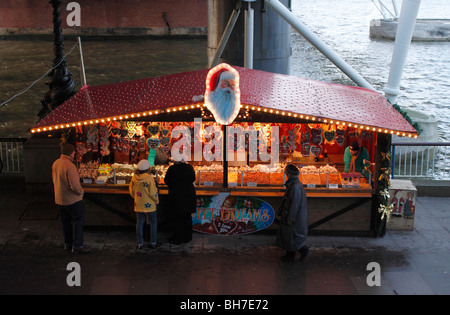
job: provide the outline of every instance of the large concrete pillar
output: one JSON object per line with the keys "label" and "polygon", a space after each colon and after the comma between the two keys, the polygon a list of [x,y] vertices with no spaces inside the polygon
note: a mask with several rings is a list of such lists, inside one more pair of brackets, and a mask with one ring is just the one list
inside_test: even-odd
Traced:
{"label": "large concrete pillar", "polygon": [[[291,30],[289,24],[262,0],[257,0],[251,3],[251,7],[254,11],[254,24],[253,69],[285,74],[290,74],[290,61],[291,51],[290,40]],[[239,1],[237,0],[209,0],[208,5],[208,61],[212,60],[230,17]],[[243,0],[241,11],[232,31],[219,61],[238,66],[244,66],[245,46],[245,12],[248,7],[248,3]],[[291,8],[291,0],[283,0],[281,1],[286,7]]]}

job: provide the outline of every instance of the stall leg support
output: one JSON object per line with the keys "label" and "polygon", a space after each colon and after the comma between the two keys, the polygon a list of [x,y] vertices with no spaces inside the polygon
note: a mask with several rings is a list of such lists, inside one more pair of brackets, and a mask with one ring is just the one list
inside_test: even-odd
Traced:
{"label": "stall leg support", "polygon": [[353,203],[319,220],[313,223],[308,226],[308,229],[311,230],[345,213],[372,200],[373,199],[367,198],[362,198],[364,199],[359,199]]}

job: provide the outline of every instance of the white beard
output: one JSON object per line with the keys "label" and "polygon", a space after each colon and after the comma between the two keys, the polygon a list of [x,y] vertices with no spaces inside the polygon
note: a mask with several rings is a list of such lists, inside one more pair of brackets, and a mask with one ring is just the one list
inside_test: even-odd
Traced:
{"label": "white beard", "polygon": [[[213,113],[216,120],[230,121],[234,120],[237,115],[238,111],[236,107],[239,107],[239,104],[236,104],[236,94],[231,90],[226,88],[226,89],[217,88],[216,90],[212,91],[207,95],[206,100],[209,108]],[[230,91],[230,93],[227,92]]]}

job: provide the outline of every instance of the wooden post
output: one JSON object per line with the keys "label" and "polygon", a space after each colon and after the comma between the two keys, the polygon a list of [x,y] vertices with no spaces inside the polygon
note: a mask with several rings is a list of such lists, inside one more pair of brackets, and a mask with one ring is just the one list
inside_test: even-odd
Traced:
{"label": "wooden post", "polygon": [[228,170],[227,151],[227,127],[226,125],[222,125],[223,129],[223,157],[222,155],[223,161],[223,188],[227,188],[228,186]]}

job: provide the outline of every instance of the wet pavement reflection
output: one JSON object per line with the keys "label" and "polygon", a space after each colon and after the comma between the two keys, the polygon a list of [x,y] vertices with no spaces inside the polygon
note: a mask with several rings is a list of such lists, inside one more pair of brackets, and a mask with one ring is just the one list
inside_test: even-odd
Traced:
{"label": "wet pavement reflection", "polygon": [[[285,253],[275,245],[275,236],[266,233],[224,237],[194,233],[192,242],[180,245],[170,245],[166,231],[160,231],[159,236],[162,246],[156,249],[136,250],[134,230],[104,230],[86,229],[85,242],[92,250],[90,254],[76,255],[66,253],[62,247],[59,217],[50,207],[52,194],[26,194],[21,190],[1,190],[0,196],[0,294],[117,294],[188,295],[291,295],[305,294],[370,295],[450,294],[450,234],[450,210],[448,206],[450,198],[438,197],[417,197],[415,227],[413,231],[388,231],[384,238],[321,236],[309,236],[308,241],[311,251],[306,260],[284,263],[279,258]],[[72,269],[66,269],[71,261],[80,265],[81,286],[68,286],[67,279]],[[367,267],[372,261],[379,265],[379,271]],[[38,207],[47,209],[33,215],[29,208],[34,208],[36,213]]]}

